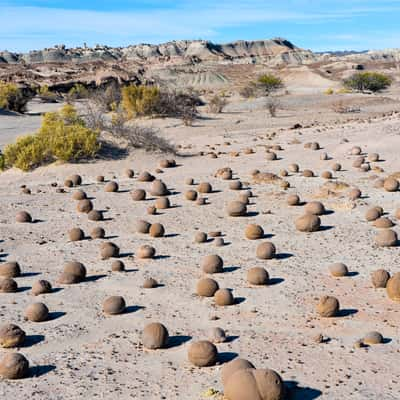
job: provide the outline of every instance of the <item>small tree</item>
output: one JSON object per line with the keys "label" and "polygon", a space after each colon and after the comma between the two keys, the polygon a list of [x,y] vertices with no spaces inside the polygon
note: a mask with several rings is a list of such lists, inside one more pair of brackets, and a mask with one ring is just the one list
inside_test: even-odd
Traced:
{"label": "small tree", "polygon": [[376,72],[362,72],[360,73],[356,73],[351,76],[343,81],[344,86],[349,89],[363,92],[367,91],[378,92],[382,90],[387,89],[392,83],[392,78],[384,74]]}
{"label": "small tree", "polygon": [[272,74],[264,74],[259,77],[257,81],[257,86],[264,91],[265,95],[268,96],[277,91],[284,86],[283,82],[279,77],[275,76]]}

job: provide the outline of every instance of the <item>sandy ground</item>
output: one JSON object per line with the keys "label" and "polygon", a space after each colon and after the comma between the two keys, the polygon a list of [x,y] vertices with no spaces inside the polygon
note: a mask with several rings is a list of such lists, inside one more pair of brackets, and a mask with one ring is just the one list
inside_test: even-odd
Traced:
{"label": "sandy ground", "polygon": [[[399,248],[377,248],[374,244],[375,227],[365,221],[364,214],[368,206],[381,205],[391,218],[399,204],[399,193],[388,193],[373,187],[374,177],[400,171],[400,115],[382,116],[400,108],[395,101],[379,102],[365,108],[360,115],[333,114],[321,99],[303,97],[300,106],[298,97],[274,120],[267,118],[262,110],[250,102],[235,103],[219,116],[206,116],[189,129],[172,120],[147,121],[184,146],[191,145],[190,151],[209,151],[211,146],[224,153],[214,160],[208,156],[176,157],[178,166],[158,175],[173,192],[170,199],[174,207],[148,217],[145,209],[155,201],[133,202],[128,191],[136,188],[148,189],[150,184],[123,177],[124,168],[154,171],[162,157],[136,152],[127,159],[41,168],[31,173],[8,171],[0,175],[0,250],[1,260],[18,260],[25,274],[17,279],[20,291],[13,294],[1,294],[1,322],[18,324],[28,334],[27,345],[19,349],[31,362],[31,377],[18,381],[0,381],[0,398],[49,400],[86,399],[171,399],[200,400],[209,387],[222,392],[220,376],[221,364],[237,356],[249,359],[259,368],[271,368],[279,372],[287,385],[290,399],[398,399],[400,387],[399,346],[399,306],[387,298],[385,290],[373,290],[369,274],[380,267],[398,273]],[[277,173],[295,161],[319,175],[336,161],[343,165],[343,170],[334,174],[334,179],[362,189],[363,197],[352,203],[345,193],[321,198],[330,213],[322,216],[323,230],[310,234],[296,232],[293,220],[303,212],[301,207],[287,207],[285,200],[288,193],[298,193],[304,201],[315,199],[326,180],[291,174],[287,179],[291,187],[286,191],[273,184],[253,184],[250,171],[254,169]],[[202,256],[219,253],[225,264],[225,272],[214,276],[221,287],[231,288],[237,301],[232,307],[216,307],[211,299],[201,299],[194,294],[197,280],[204,275],[199,266]],[[217,346],[220,354],[218,366],[199,369],[187,361],[187,349],[192,340],[207,338],[207,329],[219,326],[226,330],[230,340]],[[101,261],[99,254],[100,240],[68,241],[67,232],[73,227],[80,227],[88,234],[93,226],[103,226],[109,239],[120,247],[127,272],[111,274],[111,260]],[[60,194],[50,183],[61,184],[73,172],[83,176],[82,188],[93,200],[95,208],[105,210],[106,220],[100,223],[89,222],[86,216],[76,212],[71,188]],[[247,217],[227,218],[226,203],[238,197],[238,192],[228,189],[229,182],[214,177],[217,168],[230,167],[254,194]],[[148,351],[140,345],[143,326],[152,321],[162,322],[168,329],[171,337],[168,349]],[[77,260],[87,265],[88,279],[79,285],[61,286],[55,283],[66,261]],[[353,145],[360,145],[365,153],[378,152],[384,161],[374,164],[386,172],[360,172],[352,167],[354,157],[347,154]],[[183,183],[187,177],[210,182],[215,191],[207,196],[209,204],[198,206],[183,198],[189,187]],[[343,311],[338,318],[321,319],[314,309],[319,297],[326,294],[337,296]],[[52,319],[42,323],[24,322],[24,307],[35,301],[45,301],[51,312]],[[125,314],[106,318],[102,312],[102,301],[110,295],[123,295],[129,307]],[[154,239],[134,232],[138,218],[163,223],[167,237]],[[253,266],[265,266],[273,280],[273,285],[258,288],[247,285],[246,271]],[[30,117],[0,116],[2,146],[10,139],[8,127],[35,129],[35,123],[25,127],[21,122]],[[209,231],[222,230],[226,246],[216,248],[213,242],[194,244],[195,231]],[[379,330],[385,338],[385,344],[356,349],[353,344],[371,330]],[[255,258],[256,247],[264,239],[277,245],[277,259],[264,261]],[[54,284],[55,292],[34,298],[30,293],[30,287],[38,279],[46,279]],[[263,225],[267,238],[253,242],[244,238],[244,229],[249,222]],[[148,243],[156,247],[157,258],[143,263],[134,256],[138,246]],[[345,262],[353,274],[343,278],[332,278],[326,269],[333,262]],[[95,177],[100,174],[119,182],[119,193],[104,193],[104,184],[95,183]],[[265,146],[273,143],[283,146],[277,161],[266,161]],[[38,222],[31,224],[14,224],[15,213],[26,209]],[[162,285],[154,289],[141,289],[144,278],[151,276]],[[251,146],[256,154],[231,157],[228,153],[234,150],[240,151]],[[304,148],[304,143],[317,140],[322,148],[319,152]],[[325,343],[316,343],[313,338],[321,332],[327,339]],[[32,190],[32,195],[20,194],[23,183]],[[322,151],[329,153],[330,160],[320,161]],[[288,129],[297,122],[309,128]],[[273,141],[267,138],[275,131]]]}

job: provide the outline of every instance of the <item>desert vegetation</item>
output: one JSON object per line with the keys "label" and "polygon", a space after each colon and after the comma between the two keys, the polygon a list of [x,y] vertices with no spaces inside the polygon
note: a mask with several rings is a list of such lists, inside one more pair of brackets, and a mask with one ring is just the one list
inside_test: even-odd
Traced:
{"label": "desert vegetation", "polygon": [[378,92],[388,88],[392,83],[392,78],[385,74],[376,72],[359,72],[344,80],[343,83],[345,88],[362,92],[368,91],[373,92]]}

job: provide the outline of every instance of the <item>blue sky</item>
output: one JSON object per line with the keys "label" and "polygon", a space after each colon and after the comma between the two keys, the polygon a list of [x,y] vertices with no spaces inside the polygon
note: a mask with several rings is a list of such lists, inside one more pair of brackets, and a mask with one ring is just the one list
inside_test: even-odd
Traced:
{"label": "blue sky", "polygon": [[83,45],[84,41],[90,46],[98,43],[113,46],[123,46],[139,43],[157,43],[177,39],[205,39],[220,43],[241,39],[247,40],[283,37],[290,40],[298,46],[316,51],[353,49],[358,50],[400,47],[400,0],[330,0],[326,1],[304,0],[219,0],[165,0],[161,1],[153,0],[130,1],[126,0],[60,0],[56,1],[42,0],[0,0],[0,50],[27,51],[63,43],[70,47]]}

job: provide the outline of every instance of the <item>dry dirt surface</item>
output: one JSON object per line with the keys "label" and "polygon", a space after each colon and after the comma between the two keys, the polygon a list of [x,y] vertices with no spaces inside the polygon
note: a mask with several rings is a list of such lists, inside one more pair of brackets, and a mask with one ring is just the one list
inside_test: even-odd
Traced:
{"label": "dry dirt surface", "polygon": [[[155,173],[163,156],[136,152],[126,159],[75,165],[53,165],[27,173],[11,170],[0,174],[0,256],[2,262],[17,260],[21,267],[23,276],[16,278],[20,290],[15,293],[0,293],[1,323],[15,323],[27,333],[25,344],[17,350],[30,361],[29,375],[25,380],[0,380],[0,398],[17,400],[128,399],[221,399],[223,390],[220,375],[221,365],[238,356],[248,359],[258,368],[272,368],[280,374],[288,390],[288,398],[301,400],[324,399],[398,399],[400,390],[399,343],[399,304],[389,299],[385,289],[373,289],[370,276],[372,271],[381,268],[398,273],[399,247],[377,247],[373,239],[378,230],[363,216],[369,207],[380,205],[395,224],[393,229],[399,232],[394,212],[400,206],[399,193],[373,187],[376,181],[400,170],[400,117],[396,100],[371,102],[357,115],[336,115],[324,101],[325,97],[292,97],[283,100],[285,107],[275,119],[268,118],[256,102],[233,102],[222,115],[206,115],[190,129],[173,120],[155,120],[147,123],[163,128],[165,135],[181,145],[183,153],[205,154],[175,157],[178,166]],[[216,253],[224,260],[224,271],[212,276],[222,288],[232,289],[236,304],[224,307],[216,306],[212,299],[198,297],[195,293],[197,280],[205,276],[200,267],[202,257]],[[215,367],[195,368],[187,359],[188,348],[193,341],[206,338],[211,327],[222,327],[229,339],[217,345],[219,356]],[[313,234],[296,231],[294,220],[304,213],[304,205],[289,207],[286,202],[287,195],[297,193],[303,202],[321,200],[328,211],[321,218],[323,228]],[[253,193],[246,217],[229,217],[225,208],[229,201],[237,199],[241,191],[229,190],[230,182],[215,176],[217,170],[229,166],[244,185],[242,192],[248,189]],[[151,184],[138,181],[137,175],[147,169],[169,187],[172,207],[148,216],[145,210],[156,201],[148,192]],[[167,348],[147,351],[142,344],[141,332],[148,322],[160,322],[167,327],[170,337]],[[74,260],[84,263],[88,277],[79,284],[63,285],[56,283],[65,263]],[[90,222],[86,214],[78,213],[72,195],[78,189],[85,191],[96,209],[104,211],[105,221]],[[199,205],[185,199],[185,191],[197,188],[184,183],[186,178],[212,183],[213,192],[205,195],[208,204]],[[112,259],[101,260],[100,245],[107,240],[119,245],[126,272],[111,272]],[[341,304],[337,318],[323,318],[317,314],[316,305],[322,295],[336,296]],[[24,310],[30,303],[43,301],[50,309],[50,319],[39,323],[24,320]],[[379,153],[381,161],[369,163],[372,170],[365,172],[352,166],[356,157],[349,152],[356,145],[361,146],[363,154]],[[255,169],[276,174],[297,162],[301,170],[279,180],[255,182],[251,173]],[[166,231],[165,237],[155,238],[136,232],[135,225],[139,219],[162,223]],[[106,316],[102,310],[103,300],[112,295],[124,296],[127,308],[122,315]],[[246,272],[254,266],[265,267],[271,278],[270,285],[255,287],[247,284]],[[217,248],[212,238],[201,244],[193,242],[197,231],[221,231],[225,245]],[[274,242],[278,253],[273,260],[261,260],[256,257],[256,247],[264,241]],[[378,331],[385,337],[382,344],[358,347],[354,344],[370,331]],[[38,278],[52,282],[53,292],[35,297],[31,293],[31,286]],[[261,224],[266,235],[261,240],[247,240],[243,233],[249,223]],[[350,270],[349,276],[334,279],[328,271],[329,264],[344,262]],[[137,249],[145,243],[156,247],[156,257],[147,261],[137,258]],[[119,192],[104,192],[105,183],[96,183],[97,174],[118,182]],[[77,188],[63,187],[64,180],[73,173],[82,175],[82,185]],[[67,231],[78,226],[87,234],[84,241],[70,242]],[[148,193],[148,200],[133,202],[129,191],[143,187]],[[266,148],[273,144],[282,146],[275,161],[266,161]],[[34,223],[15,223],[15,214],[22,210],[29,211]],[[104,227],[106,239],[89,239],[89,232],[96,226]],[[343,166],[329,181],[321,177],[322,171],[331,171],[335,161]],[[153,277],[161,285],[152,289],[141,288],[145,277]],[[351,201],[347,194],[353,188],[361,189],[362,197]],[[321,150],[304,149],[306,142],[319,142]],[[135,178],[124,177],[126,167],[135,170]],[[302,177],[303,169],[311,169],[316,177]],[[31,189],[31,195],[20,192],[22,184]],[[290,188],[282,189],[282,180],[289,182]],[[322,152],[328,153],[328,160],[319,159]],[[1,349],[1,356],[16,349]],[[291,129],[297,121],[303,127]],[[246,155],[247,147],[255,151]],[[219,155],[213,159],[209,151]],[[322,342],[314,339],[321,334]]]}

